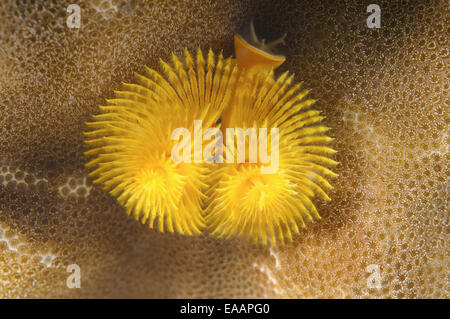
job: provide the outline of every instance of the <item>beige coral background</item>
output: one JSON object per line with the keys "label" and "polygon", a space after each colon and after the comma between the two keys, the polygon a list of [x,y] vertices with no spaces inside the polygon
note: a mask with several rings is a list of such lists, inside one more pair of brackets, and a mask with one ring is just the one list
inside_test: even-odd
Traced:
{"label": "beige coral background", "polygon": [[[448,200],[449,50],[449,9],[447,1],[231,1],[110,1],[75,1],[81,5],[81,29],[69,29],[66,24],[68,1],[2,1],[0,8],[0,298],[78,297],[164,297],[377,298],[448,298]],[[83,137],[84,124],[123,81],[133,81],[133,71],[142,72],[144,65],[158,68],[158,58],[169,59],[171,50],[180,55],[184,49],[209,48],[229,56],[233,54],[232,35],[245,27],[253,17],[258,34],[270,40],[287,31],[288,36],[284,50],[288,60],[280,69],[292,71],[318,101],[316,107],[323,111],[337,150],[339,178],[333,181],[335,189],[330,203],[317,203],[323,219],[304,230],[291,244],[281,247],[254,246],[238,240],[230,241],[158,233],[128,217],[113,198],[91,183],[84,168]],[[374,2],[381,6],[381,29],[369,29],[366,25],[366,6]],[[76,263],[81,267],[81,289],[70,289],[66,287],[67,265]],[[374,264],[380,266],[381,288],[368,288],[366,267]]]}

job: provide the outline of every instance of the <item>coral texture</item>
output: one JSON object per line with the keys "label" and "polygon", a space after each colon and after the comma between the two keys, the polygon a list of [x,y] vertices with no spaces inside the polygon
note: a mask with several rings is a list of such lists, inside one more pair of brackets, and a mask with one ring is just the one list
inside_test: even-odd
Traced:
{"label": "coral texture", "polygon": [[[68,1],[6,1],[0,3],[0,294],[3,298],[19,297],[272,297],[276,298],[331,297],[343,298],[404,297],[448,298],[447,273],[448,212],[447,207],[449,99],[448,48],[448,1],[377,1],[381,8],[381,29],[369,29],[366,25],[368,1],[196,1],[81,1],[81,29],[69,29],[66,24]],[[83,131],[87,130],[85,123],[123,82],[132,83],[134,71],[142,74],[144,64],[156,69],[159,58],[168,60],[172,51],[180,56],[185,48],[192,52],[199,47],[232,56],[234,35],[253,18],[259,36],[272,40],[287,32],[284,50],[287,59],[278,72],[295,72],[295,81],[304,81],[326,119],[322,123],[331,128],[329,135],[335,137],[336,160],[341,164],[334,169],[340,176],[333,184],[330,203],[317,203],[322,219],[301,232],[292,243],[281,247],[261,247],[238,239],[229,241],[200,236],[191,237],[154,231],[128,217],[116,200],[87,177]],[[77,263],[81,269],[81,289],[68,289],[66,267]],[[381,288],[373,288],[367,284],[373,264],[380,268]]]}

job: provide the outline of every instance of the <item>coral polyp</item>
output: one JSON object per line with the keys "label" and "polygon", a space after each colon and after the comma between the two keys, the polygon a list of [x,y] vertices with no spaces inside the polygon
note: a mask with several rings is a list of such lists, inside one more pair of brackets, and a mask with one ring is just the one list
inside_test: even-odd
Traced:
{"label": "coral polyp", "polygon": [[[292,241],[293,234],[299,234],[299,227],[306,227],[305,220],[321,219],[311,199],[317,195],[325,200],[331,200],[325,192],[333,188],[326,178],[338,176],[328,168],[338,163],[329,158],[336,151],[326,146],[333,139],[325,135],[329,128],[318,124],[325,118],[318,111],[310,109],[316,100],[306,98],[308,90],[300,90],[301,84],[292,85],[293,77],[285,73],[275,80],[272,71],[265,75],[254,76],[250,73],[241,76],[237,85],[238,89],[223,119],[223,127],[260,128],[278,128],[278,170],[269,174],[263,174],[260,169],[262,162],[260,157],[256,163],[245,163],[227,164],[213,172],[209,182],[207,214],[206,220],[208,225],[212,230],[212,234],[222,238],[241,236],[256,243],[262,244]],[[250,153],[247,142],[246,154]],[[270,152],[277,151],[271,148]]]}
{"label": "coral polyp", "polygon": [[230,59],[225,60],[220,54],[217,58],[211,50],[206,57],[198,50],[195,63],[192,56],[186,51],[184,64],[173,54],[173,66],[161,61],[163,75],[152,69],[146,67],[146,75],[136,74],[137,84],[123,83],[123,90],[115,92],[115,98],[107,101],[107,105],[100,107],[102,113],[94,116],[94,120],[86,124],[93,129],[85,133],[86,143],[90,149],[84,153],[92,158],[86,165],[92,170],[89,175],[95,178],[94,183],[102,184],[104,189],[117,198],[118,202],[126,208],[126,212],[153,228],[156,223],[160,231],[176,232],[189,235],[199,234],[204,226],[202,202],[204,183],[209,168],[203,164],[193,163],[173,163],[171,156],[171,151],[176,142],[171,139],[171,132],[178,127],[188,128],[192,133],[194,120],[202,120],[206,128],[215,124],[230,98],[230,86],[234,84],[235,73]]}

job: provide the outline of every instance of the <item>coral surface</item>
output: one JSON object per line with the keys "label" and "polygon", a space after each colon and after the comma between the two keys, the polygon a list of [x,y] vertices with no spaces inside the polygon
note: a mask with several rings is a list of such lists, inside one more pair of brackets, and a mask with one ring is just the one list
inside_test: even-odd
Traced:
{"label": "coral surface", "polygon": [[[381,8],[381,29],[368,29],[366,8],[372,1],[202,1],[81,1],[81,28],[72,30],[66,25],[68,1],[4,1],[0,5],[0,297],[271,297],[275,298],[334,297],[340,298],[407,297],[447,298],[448,180],[449,71],[448,64],[449,13],[447,1],[377,1]],[[341,176],[333,182],[332,201],[316,204],[322,219],[296,235],[293,242],[281,247],[257,246],[244,241],[185,236],[157,232],[127,216],[115,199],[87,178],[82,132],[87,130],[85,123],[123,82],[133,82],[133,72],[142,73],[145,65],[155,69],[160,58],[168,60],[172,51],[181,57],[183,50],[210,49],[231,57],[233,50],[233,36],[253,18],[259,34],[271,41],[286,32],[284,52],[287,58],[278,72],[293,71],[296,81],[304,81],[326,118],[322,123],[331,128],[329,135],[335,137],[336,160],[341,163],[334,171]],[[81,289],[68,289],[66,267],[77,263],[81,269]],[[381,288],[368,285],[373,268],[380,270]]]}

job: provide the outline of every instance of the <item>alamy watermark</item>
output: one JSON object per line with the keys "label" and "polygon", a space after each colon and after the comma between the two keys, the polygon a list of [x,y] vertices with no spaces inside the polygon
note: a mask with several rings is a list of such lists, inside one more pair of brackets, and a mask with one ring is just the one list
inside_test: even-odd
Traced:
{"label": "alamy watermark", "polygon": [[371,4],[367,7],[366,11],[371,14],[367,17],[366,22],[367,27],[370,28],[381,28],[381,9],[379,5],[377,4]]}
{"label": "alamy watermark", "polygon": [[71,273],[68,277],[66,281],[66,283],[67,287],[71,289],[76,288],[81,288],[81,269],[79,265],[75,264],[71,264],[67,266],[67,272]]}
{"label": "alamy watermark", "polygon": [[382,287],[381,283],[382,279],[381,280],[380,266],[377,264],[371,264],[366,267],[366,272],[370,274],[367,279],[367,288],[374,289],[381,289]]}
{"label": "alamy watermark", "polygon": [[[225,159],[226,163],[234,163],[237,156],[237,163],[260,163],[268,165],[260,165],[261,174],[272,174],[278,171],[279,165],[279,128],[270,128],[270,157],[268,153],[268,128],[256,128],[252,127],[245,130],[242,128],[226,128],[226,152]],[[218,128],[207,128],[203,134],[202,120],[194,120],[194,138],[192,144],[191,133],[187,128],[177,128],[172,131],[171,137],[172,141],[182,139],[172,148],[171,155],[172,160],[176,163],[191,163],[192,159],[194,163],[223,163],[223,138],[222,131]],[[246,155],[246,143],[248,137],[248,162]],[[203,149],[204,144],[203,141],[212,140]],[[191,146],[193,143],[194,155],[191,154]],[[235,145],[237,151],[235,155]]]}
{"label": "alamy watermark", "polygon": [[70,4],[67,8],[66,10],[70,15],[67,17],[66,22],[67,27],[72,29],[76,28],[78,29],[80,28],[81,20],[81,9],[79,5],[75,4]]}

